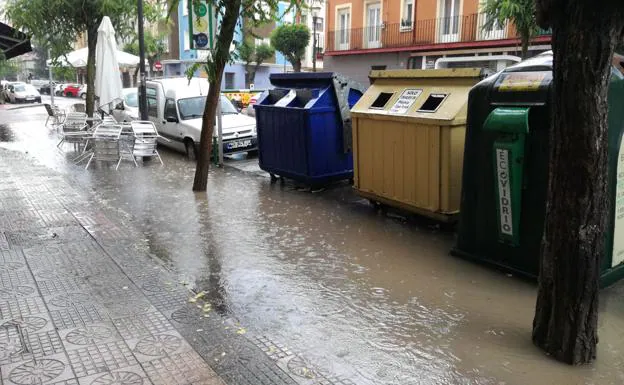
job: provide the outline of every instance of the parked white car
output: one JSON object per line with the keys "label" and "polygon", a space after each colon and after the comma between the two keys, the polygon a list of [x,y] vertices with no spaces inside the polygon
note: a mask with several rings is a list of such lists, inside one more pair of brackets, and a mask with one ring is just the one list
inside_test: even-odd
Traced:
{"label": "parked white car", "polygon": [[55,86],[55,95],[58,96],[63,96],[63,93],[65,89],[69,84],[67,83],[60,83]]}
{"label": "parked white car", "polygon": [[[195,158],[198,152],[202,122],[202,118],[208,91],[208,83],[206,79],[194,78],[190,81],[185,78],[170,78],[148,81],[147,85],[148,113],[150,120],[154,122],[159,132],[166,140],[160,140],[161,144],[185,153],[191,158]],[[255,119],[239,113],[229,100],[223,94],[220,98],[222,114],[223,154],[229,154],[241,152],[251,152],[257,150],[257,136]]]}
{"label": "parked white car", "polygon": [[139,119],[138,98],[138,88],[125,88],[122,90],[124,99],[123,101],[116,106],[112,113],[113,117],[119,122],[128,122]]}
{"label": "parked white car", "polygon": [[6,82],[3,87],[2,92],[3,99],[8,102],[10,102],[10,89],[12,86],[19,85],[24,85],[27,83],[21,82]]}
{"label": "parked white car", "polygon": [[41,103],[41,96],[38,90],[33,86],[29,84],[25,84],[15,84],[9,85],[8,94],[10,103]]}

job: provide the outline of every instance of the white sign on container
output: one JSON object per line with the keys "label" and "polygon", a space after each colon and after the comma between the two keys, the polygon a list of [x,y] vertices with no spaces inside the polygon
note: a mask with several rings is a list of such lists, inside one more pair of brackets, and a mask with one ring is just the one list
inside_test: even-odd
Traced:
{"label": "white sign on container", "polygon": [[500,224],[500,233],[510,236],[514,235],[511,198],[509,159],[509,150],[497,148],[496,151],[496,165],[498,189]]}
{"label": "white sign on container", "polygon": [[619,149],[616,180],[616,194],[614,208],[613,208],[615,212],[612,257],[612,267],[624,262],[624,146],[622,142]]}
{"label": "white sign on container", "polygon": [[405,89],[394,104],[389,111],[389,113],[396,114],[406,114],[409,109],[415,102],[422,93],[422,89]]}

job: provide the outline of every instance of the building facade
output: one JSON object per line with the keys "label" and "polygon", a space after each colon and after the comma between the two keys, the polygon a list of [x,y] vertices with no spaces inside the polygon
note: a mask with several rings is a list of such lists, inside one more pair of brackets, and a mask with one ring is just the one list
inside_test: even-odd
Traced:
{"label": "building facade", "polygon": [[[175,60],[167,60],[163,62],[165,76],[183,76],[187,68],[195,62],[206,59],[207,51],[191,49],[191,39],[189,32],[188,0],[179,1],[177,16],[177,35],[179,51],[179,58]],[[278,73],[287,71],[292,68],[284,56],[277,52],[274,57],[263,63],[255,74],[254,89],[265,89],[270,87],[269,77],[270,73]],[[253,31],[256,36],[253,40],[256,44],[269,43],[270,32],[283,23],[293,23],[295,16],[295,10],[288,11],[288,2],[284,1],[279,3],[278,15],[280,16],[278,21],[270,23]],[[245,67],[243,62],[236,61],[227,65],[225,69],[222,84],[222,89],[246,89],[245,78]],[[242,30],[240,23],[236,27],[234,38],[234,42],[241,42],[243,37]],[[199,71],[198,76],[205,76],[204,71]]]}
{"label": "building facade", "polygon": [[[326,5],[326,0],[306,0],[306,8],[299,11],[296,20],[298,23],[306,25],[309,29],[311,34],[310,42],[306,49],[305,58],[302,62],[302,68],[306,70],[312,70],[314,58],[316,59],[316,66],[317,70],[323,70],[323,54],[325,49]],[[314,49],[315,35],[316,33],[316,50]]]}
{"label": "building facade", "polygon": [[[488,17],[481,12],[485,0],[327,0],[326,14],[327,30],[325,45],[324,64],[326,69],[341,72],[361,82],[368,82],[368,74],[371,69],[395,69],[416,68],[421,69],[467,67],[483,67],[497,71],[520,60],[520,41],[512,23],[496,24],[492,28],[484,29]],[[530,56],[550,49],[550,33],[542,30],[533,40],[529,49]]]}

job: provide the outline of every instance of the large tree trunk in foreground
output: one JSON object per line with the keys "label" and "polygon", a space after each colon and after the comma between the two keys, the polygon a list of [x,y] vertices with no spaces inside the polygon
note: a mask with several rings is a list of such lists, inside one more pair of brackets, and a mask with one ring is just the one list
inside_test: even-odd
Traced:
{"label": "large tree trunk in foreground", "polygon": [[96,23],[87,30],[88,59],[87,57],[87,87],[86,108],[86,112],[89,117],[93,117],[94,109],[95,88],[94,84],[95,78],[95,62],[97,39],[97,35],[98,23]]}
{"label": "large tree trunk in foreground", "polygon": [[210,86],[202,121],[202,129],[200,137],[200,144],[196,171],[193,186],[193,191],[206,191],[210,163],[214,125],[217,107],[220,99],[221,85],[224,69],[229,57],[229,52],[241,6],[241,0],[230,0],[227,6],[222,19],[220,29],[217,38],[216,48],[214,51],[214,56],[208,65],[209,71]]}
{"label": "large tree trunk in foreground", "polygon": [[[207,182],[212,150],[212,140],[214,132],[215,119],[217,107],[220,99],[220,88],[222,76],[219,76],[217,84],[210,82],[210,86],[206,101],[206,104],[203,116],[202,125],[202,129],[200,139],[199,152],[197,155],[197,167],[194,179],[193,191],[205,191],[207,188]],[[223,67],[220,72],[223,73]]]}
{"label": "large tree trunk in foreground", "polygon": [[542,19],[553,27],[554,76],[553,115],[550,139],[549,183],[539,282],[539,290],[533,327],[533,340],[536,345],[558,360],[571,364],[587,363],[596,358],[598,300],[600,259],[605,249],[605,234],[609,209],[607,186],[607,157],[608,151],[607,128],[607,96],[613,51],[624,22],[622,15],[616,8],[622,8],[618,1],[609,6],[590,0],[576,0],[558,1],[554,7],[551,0],[537,0]]}

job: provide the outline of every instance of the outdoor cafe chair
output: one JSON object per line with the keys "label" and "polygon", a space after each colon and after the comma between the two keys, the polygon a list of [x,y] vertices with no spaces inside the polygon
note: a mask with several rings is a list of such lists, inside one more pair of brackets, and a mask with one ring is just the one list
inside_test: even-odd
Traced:
{"label": "outdoor cafe chair", "polygon": [[89,133],[87,130],[88,126],[87,121],[87,116],[85,113],[69,112],[66,116],[63,122],[59,127],[59,134],[61,139],[57,145],[57,149],[64,143],[71,143],[75,146],[86,145],[86,140],[88,140]]}
{"label": "outdoor cafe chair", "polygon": [[62,110],[57,106],[56,105],[44,104],[44,106],[48,114],[48,117],[45,123],[46,128],[50,120],[52,120],[53,125],[58,125],[62,123],[65,118],[65,112]]}
{"label": "outdoor cafe chair", "polygon": [[130,124],[131,129],[134,136],[133,157],[157,157],[161,164],[164,165],[164,164],[157,150],[157,138],[160,137],[154,124],[150,121],[132,121]]}
{"label": "outdoor cafe chair", "polygon": [[95,128],[91,139],[93,144],[91,157],[90,157],[85,168],[86,170],[94,159],[98,161],[105,161],[109,162],[113,161],[117,162],[115,169],[117,170],[122,160],[122,155],[120,149],[119,142],[122,130],[122,126],[118,124],[107,122],[103,122]]}

